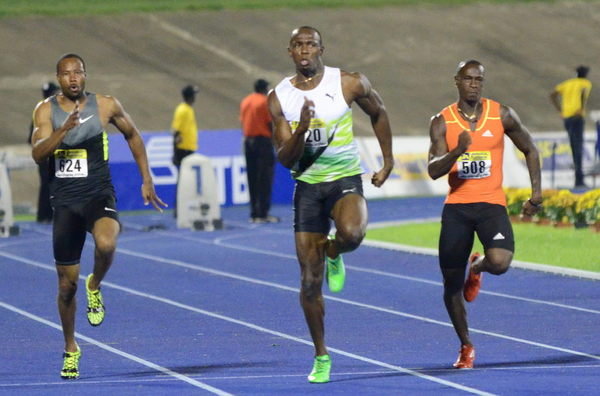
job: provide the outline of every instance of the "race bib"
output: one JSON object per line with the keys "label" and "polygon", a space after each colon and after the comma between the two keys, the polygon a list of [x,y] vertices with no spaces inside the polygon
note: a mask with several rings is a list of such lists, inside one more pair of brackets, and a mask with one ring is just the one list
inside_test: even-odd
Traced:
{"label": "race bib", "polygon": [[[327,129],[325,124],[322,120],[318,119],[312,119],[308,130],[305,134],[305,146],[311,148],[315,149],[321,147],[326,147],[328,144],[328,140]],[[293,122],[291,126],[293,131],[297,128],[298,122]]]}
{"label": "race bib", "polygon": [[66,150],[60,149],[54,151],[55,163],[55,176],[59,178],[73,178],[88,177],[87,151],[84,149],[68,149]]}
{"label": "race bib", "polygon": [[491,153],[488,151],[473,151],[471,152],[467,152],[461,155],[457,161],[458,178],[463,179],[479,179],[491,176],[491,167],[492,163],[491,158]]}

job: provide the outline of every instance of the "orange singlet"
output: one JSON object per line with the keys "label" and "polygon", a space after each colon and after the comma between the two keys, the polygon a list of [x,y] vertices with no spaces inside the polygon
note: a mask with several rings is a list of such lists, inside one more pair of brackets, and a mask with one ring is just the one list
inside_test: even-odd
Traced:
{"label": "orange singlet", "polygon": [[460,117],[457,108],[457,103],[447,106],[441,113],[444,118],[446,126],[446,140],[449,151],[457,147],[459,134],[464,130],[471,131],[472,144],[468,147],[468,151],[461,155],[449,173],[448,180],[450,187],[445,203],[469,203],[484,202],[506,206],[505,194],[502,189],[503,174],[504,130],[500,116],[500,103],[482,97],[482,114],[473,132],[470,128],[469,123]]}

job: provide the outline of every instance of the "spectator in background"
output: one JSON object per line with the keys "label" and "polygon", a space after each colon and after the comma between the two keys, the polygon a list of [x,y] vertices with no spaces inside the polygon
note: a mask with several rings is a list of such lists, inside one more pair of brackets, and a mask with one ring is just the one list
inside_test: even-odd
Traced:
{"label": "spectator in background", "polygon": [[[48,224],[52,222],[53,213],[52,212],[52,207],[50,203],[49,178],[49,169],[48,160],[46,159],[37,164],[40,182],[37,207],[36,221],[39,223]],[[57,93],[59,87],[52,82],[45,82],[42,87],[42,95],[44,100]],[[33,120],[30,125],[28,143],[32,144],[33,124]]]}
{"label": "spectator in background", "polygon": [[565,128],[568,134],[570,143],[575,171],[575,188],[586,188],[582,169],[583,143],[586,104],[591,91],[592,83],[586,78],[590,68],[586,66],[580,66],[576,68],[577,76],[562,82],[556,86],[550,96],[551,101],[557,110],[560,112],[563,119]]}
{"label": "spectator in background", "polygon": [[254,84],[254,92],[245,97],[240,104],[240,118],[244,140],[244,150],[246,162],[247,175],[250,199],[250,223],[275,223],[281,220],[277,217],[269,215],[273,178],[274,174],[275,158],[272,140],[272,123],[267,104],[267,95],[269,83],[263,79],[257,79]]}
{"label": "spectator in background", "polygon": [[174,216],[177,217],[177,192],[179,181],[179,170],[182,160],[187,156],[196,152],[198,145],[198,129],[194,110],[192,106],[195,101],[196,95],[199,91],[198,87],[191,85],[187,85],[181,90],[183,101],[175,109],[172,122],[172,127],[174,142],[174,149],[172,162],[178,169],[177,183],[175,196],[174,209]]}

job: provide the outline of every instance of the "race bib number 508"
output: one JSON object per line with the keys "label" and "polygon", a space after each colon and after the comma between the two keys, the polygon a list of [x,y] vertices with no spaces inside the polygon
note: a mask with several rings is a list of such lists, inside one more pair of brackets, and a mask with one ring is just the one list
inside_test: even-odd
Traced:
{"label": "race bib number 508", "polygon": [[55,160],[55,176],[59,178],[71,178],[88,177],[87,151],[84,149],[69,149],[65,150],[61,149],[59,150],[55,150],[54,154]]}
{"label": "race bib number 508", "polygon": [[462,179],[478,179],[488,177],[491,175],[491,153],[488,151],[475,151],[471,152],[467,152],[461,155],[457,161],[457,165],[458,177]]}

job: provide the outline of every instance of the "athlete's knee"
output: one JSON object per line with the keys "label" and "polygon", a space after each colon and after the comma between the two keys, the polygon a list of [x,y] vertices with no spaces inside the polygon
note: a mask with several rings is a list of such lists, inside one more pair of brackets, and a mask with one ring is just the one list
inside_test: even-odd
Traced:
{"label": "athlete's knee", "polygon": [[321,290],[323,281],[323,277],[322,272],[305,271],[302,275],[301,284],[301,293],[304,298],[311,300],[321,295]]}
{"label": "athlete's knee", "polygon": [[346,227],[343,229],[338,229],[336,233],[336,241],[340,246],[341,250],[346,252],[354,250],[359,247],[363,240],[365,236],[365,230],[359,226],[353,227]]}
{"label": "athlete's knee", "polygon": [[485,259],[485,264],[484,269],[488,272],[495,275],[501,275],[507,272],[510,267],[511,261],[512,263],[513,253],[507,250],[504,251],[487,253]]}
{"label": "athlete's knee", "polygon": [[59,299],[64,302],[67,302],[72,300],[76,294],[78,286],[76,281],[73,281],[67,278],[63,278],[59,280],[58,295]]}
{"label": "athlete's knee", "polygon": [[454,296],[454,295],[461,294],[463,289],[464,283],[462,279],[458,280],[452,279],[448,279],[444,280],[444,298],[450,298]]}
{"label": "athlete's knee", "polygon": [[109,255],[113,253],[116,249],[116,238],[110,236],[100,235],[95,237],[95,246],[97,251],[101,254],[105,255]]}
{"label": "athlete's knee", "polygon": [[322,281],[319,281],[313,278],[309,279],[303,279],[301,285],[301,293],[303,298],[309,300],[313,300],[319,297],[321,294]]}

